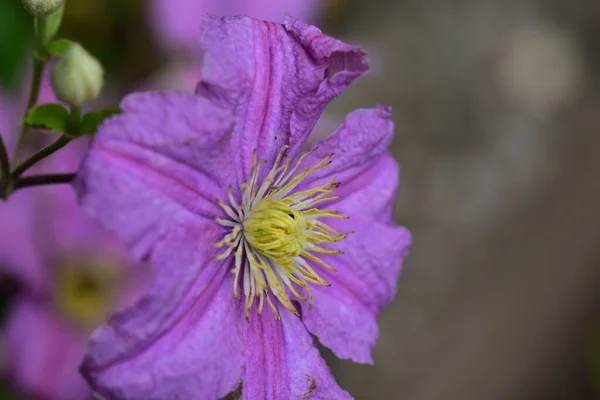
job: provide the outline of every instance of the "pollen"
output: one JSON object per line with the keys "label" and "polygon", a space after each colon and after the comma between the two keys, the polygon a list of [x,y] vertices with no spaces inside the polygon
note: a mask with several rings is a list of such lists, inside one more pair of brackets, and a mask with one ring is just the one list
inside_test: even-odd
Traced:
{"label": "pollen", "polygon": [[301,164],[314,150],[304,153],[292,167],[286,154],[288,146],[284,146],[278,154],[270,171],[261,179],[261,171],[264,161],[257,161],[256,151],[253,152],[252,167],[248,180],[240,187],[241,201],[235,199],[232,188],[228,189],[227,203],[219,201],[219,205],[224,211],[227,218],[215,218],[216,222],[226,228],[227,232],[221,240],[213,245],[224,250],[214,258],[221,260],[231,257],[233,261],[233,292],[237,298],[243,291],[245,316],[248,321],[254,302],[258,302],[257,313],[261,315],[265,302],[272,308],[277,319],[281,318],[273,300],[278,301],[288,310],[299,317],[299,312],[293,304],[293,300],[308,301],[312,306],[312,295],[310,285],[329,286],[328,282],[319,275],[318,271],[322,269],[336,271],[333,267],[321,259],[322,255],[341,254],[339,250],[332,249],[329,245],[341,241],[352,232],[340,233],[322,220],[329,219],[347,219],[335,210],[319,207],[324,203],[340,198],[332,195],[339,185],[335,178],[309,189],[298,189],[302,182],[314,172],[331,164],[332,155],[328,155],[315,165],[299,172]]}

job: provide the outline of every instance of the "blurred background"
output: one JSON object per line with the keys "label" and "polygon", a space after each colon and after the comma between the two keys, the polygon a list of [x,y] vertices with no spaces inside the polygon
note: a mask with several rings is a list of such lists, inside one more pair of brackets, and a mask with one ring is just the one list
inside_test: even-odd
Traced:
{"label": "blurred background", "polygon": [[[329,34],[368,50],[373,70],[330,105],[322,130],[355,108],[382,103],[393,105],[397,130],[392,150],[403,169],[395,219],[413,232],[414,244],[403,270],[396,299],[380,316],[381,336],[374,353],[374,368],[339,360],[323,350],[341,385],[358,399],[462,400],[467,399],[600,399],[600,223],[600,2],[592,0],[322,0],[308,18]],[[81,42],[107,68],[105,103],[115,103],[130,90],[172,87],[193,89],[195,56],[188,51],[172,51],[155,25],[147,0],[68,1],[60,35]],[[0,0],[0,82],[5,92],[18,93],[24,86],[31,20],[16,0]],[[18,290],[13,283],[2,284],[3,303],[7,305]]]}

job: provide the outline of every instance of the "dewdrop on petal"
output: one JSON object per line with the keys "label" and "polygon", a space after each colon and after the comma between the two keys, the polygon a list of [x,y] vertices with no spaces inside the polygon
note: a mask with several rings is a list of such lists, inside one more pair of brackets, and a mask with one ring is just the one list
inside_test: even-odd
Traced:
{"label": "dewdrop on petal", "polygon": [[30,14],[34,16],[41,17],[48,15],[54,12],[60,8],[64,4],[65,0],[21,0],[24,7]]}
{"label": "dewdrop on petal", "polygon": [[103,85],[103,69],[99,61],[87,52],[81,45],[74,43],[69,48],[63,57],[57,62],[52,71],[52,83],[56,96],[62,101],[70,105],[80,107],[85,103],[96,99],[100,92]]}

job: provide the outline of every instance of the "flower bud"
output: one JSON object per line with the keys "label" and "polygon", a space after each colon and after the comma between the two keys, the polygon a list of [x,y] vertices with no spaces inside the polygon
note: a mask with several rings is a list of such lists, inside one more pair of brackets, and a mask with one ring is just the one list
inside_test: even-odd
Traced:
{"label": "flower bud", "polygon": [[65,0],[22,0],[22,4],[27,11],[34,16],[42,17],[50,14],[54,12],[60,8],[64,4]]}
{"label": "flower bud", "polygon": [[103,69],[99,61],[87,52],[81,45],[74,43],[69,48],[61,59],[57,62],[52,71],[52,84],[56,95],[58,99],[70,105],[80,107],[85,103],[93,100],[97,98],[103,85]]}
{"label": "flower bud", "polygon": [[65,8],[64,3],[57,10],[50,14],[46,18],[46,22],[44,32],[42,32],[44,42],[48,42],[55,36],[61,25]]}

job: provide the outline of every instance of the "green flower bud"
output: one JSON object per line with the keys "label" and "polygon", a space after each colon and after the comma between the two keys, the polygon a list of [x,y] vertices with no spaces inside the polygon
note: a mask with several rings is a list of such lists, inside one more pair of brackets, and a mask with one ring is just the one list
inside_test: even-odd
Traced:
{"label": "green flower bud", "polygon": [[61,59],[57,62],[52,71],[52,84],[57,98],[70,105],[80,107],[84,104],[97,98],[103,85],[103,69],[99,61],[87,52],[81,45],[75,43],[70,46]]}
{"label": "green flower bud", "polygon": [[60,8],[64,4],[65,0],[22,0],[22,4],[27,11],[34,16],[41,17],[46,16],[54,12]]}
{"label": "green flower bud", "polygon": [[46,42],[53,38],[59,29],[61,24],[65,8],[64,4],[54,12],[48,15],[46,19],[45,30],[43,33],[44,36],[43,39]]}

